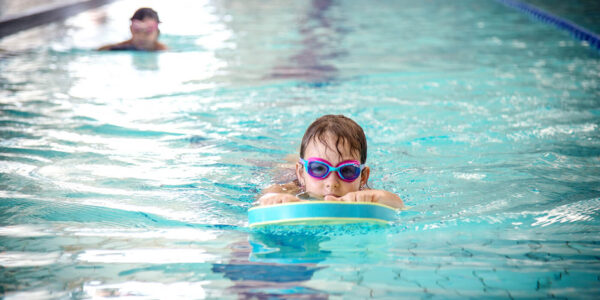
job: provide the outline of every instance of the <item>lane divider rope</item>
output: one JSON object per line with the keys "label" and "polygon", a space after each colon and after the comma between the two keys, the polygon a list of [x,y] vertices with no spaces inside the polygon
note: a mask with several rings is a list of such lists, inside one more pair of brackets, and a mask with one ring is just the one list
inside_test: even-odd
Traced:
{"label": "lane divider rope", "polygon": [[561,29],[569,32],[576,38],[587,43],[592,47],[600,51],[600,37],[599,35],[580,26],[570,21],[554,15],[541,9],[529,4],[514,0],[496,0],[499,2],[509,7],[514,8],[528,14],[533,17],[543,22],[552,24]]}

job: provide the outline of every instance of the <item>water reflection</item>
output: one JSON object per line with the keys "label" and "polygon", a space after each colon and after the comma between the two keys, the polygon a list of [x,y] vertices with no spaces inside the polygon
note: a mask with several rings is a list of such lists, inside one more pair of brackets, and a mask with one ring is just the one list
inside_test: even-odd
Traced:
{"label": "water reflection", "polygon": [[299,32],[302,38],[300,44],[300,50],[287,61],[276,65],[271,72],[270,77],[275,78],[299,78],[313,83],[318,82],[327,82],[332,80],[337,76],[338,70],[330,61],[339,57],[345,55],[345,51],[338,50],[338,46],[343,36],[343,30],[336,26],[329,13],[335,5],[333,0],[313,0],[304,17],[299,25]]}
{"label": "water reflection", "polygon": [[305,297],[313,299],[328,299],[328,294],[324,291],[318,290],[306,285],[316,272],[325,268],[317,263],[324,261],[332,252],[320,248],[320,243],[330,241],[330,237],[316,236],[305,233],[295,233],[286,235],[265,233],[252,233],[247,241],[241,241],[230,245],[231,257],[227,263],[213,265],[212,271],[216,273],[223,273],[225,277],[233,281],[233,285],[227,289],[243,299],[259,298],[278,299]]}
{"label": "water reflection", "polygon": [[165,283],[130,281],[122,283],[104,285],[94,281],[83,286],[83,293],[87,296],[96,299],[112,299],[116,297],[123,297],[146,298],[142,295],[147,295],[152,299],[180,299],[184,298],[203,299],[207,297],[202,282],[183,282]]}
{"label": "water reflection", "polygon": [[159,70],[158,55],[154,53],[133,53],[132,56],[132,64],[134,68],[140,71],[154,71]]}

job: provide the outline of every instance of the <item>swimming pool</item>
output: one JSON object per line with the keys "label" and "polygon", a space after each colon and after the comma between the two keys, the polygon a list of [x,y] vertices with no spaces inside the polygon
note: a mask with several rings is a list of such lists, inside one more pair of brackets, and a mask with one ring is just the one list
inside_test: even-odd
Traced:
{"label": "swimming pool", "polygon": [[[166,53],[97,53],[90,49],[127,38],[128,19],[140,2],[120,1],[66,20],[0,40],[0,157],[0,293],[6,298],[105,298],[117,296],[147,298],[426,298],[510,298],[559,297],[593,298],[600,293],[600,213],[600,59],[598,52],[562,32],[494,1],[391,1],[365,6],[363,1],[211,1],[149,2],[162,17],[161,40],[172,48]],[[256,231],[246,229],[247,212],[260,189],[289,176],[286,157],[297,152],[303,132],[310,122],[324,113],[346,114],[364,127],[368,141],[373,187],[397,192],[411,208],[399,214],[397,222],[388,228],[355,226]]]}

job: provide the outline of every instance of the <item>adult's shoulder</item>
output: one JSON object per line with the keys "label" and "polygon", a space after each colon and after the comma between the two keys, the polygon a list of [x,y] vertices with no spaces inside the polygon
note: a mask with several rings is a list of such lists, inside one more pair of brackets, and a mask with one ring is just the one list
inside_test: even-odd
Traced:
{"label": "adult's shoulder", "polygon": [[111,44],[105,45],[97,49],[99,51],[120,50],[123,49],[127,49],[131,47],[132,47],[131,39],[126,41],[120,42],[121,43]]}
{"label": "adult's shoulder", "polygon": [[168,50],[168,48],[165,44],[158,42],[157,41],[156,50],[161,51]]}

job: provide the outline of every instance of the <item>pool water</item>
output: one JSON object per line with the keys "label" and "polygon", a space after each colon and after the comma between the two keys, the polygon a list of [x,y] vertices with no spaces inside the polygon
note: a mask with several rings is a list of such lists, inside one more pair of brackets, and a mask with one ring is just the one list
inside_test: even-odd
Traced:
{"label": "pool water", "polygon": [[[161,40],[171,48],[164,53],[96,52],[93,48],[128,38],[129,18],[140,2],[124,0],[0,40],[0,296],[7,298],[313,298],[317,299],[380,298],[596,298],[600,291],[600,54],[594,49],[559,30],[494,1],[380,1],[367,5],[362,1],[151,1],[143,3],[158,10],[161,20]],[[367,164],[372,168],[370,186],[398,193],[409,207],[389,226],[340,226],[275,228],[256,230],[247,229],[247,212],[262,188],[292,179],[288,166],[306,128],[315,118],[328,113],[348,115],[365,128],[369,150]]]}

